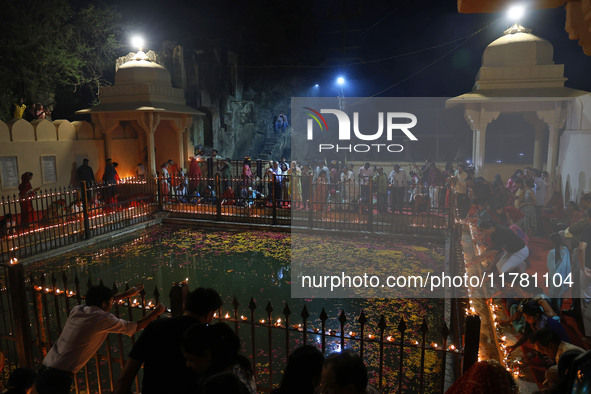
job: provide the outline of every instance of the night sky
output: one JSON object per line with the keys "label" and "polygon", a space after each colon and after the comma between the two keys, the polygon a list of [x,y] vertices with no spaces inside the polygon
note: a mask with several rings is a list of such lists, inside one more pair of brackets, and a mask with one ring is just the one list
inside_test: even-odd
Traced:
{"label": "night sky", "polygon": [[[337,17],[342,13],[342,0],[322,1],[205,1],[173,0],[152,2],[131,0],[116,5],[124,17],[126,35],[141,33],[145,38],[149,49],[159,50],[163,40],[172,40],[182,44],[219,45],[241,52],[241,66],[251,71],[270,74],[278,70],[317,76],[318,90],[314,93],[321,96],[336,96],[337,92],[334,82],[337,75],[344,75],[347,80],[344,96],[456,96],[471,90],[485,47],[511,25],[504,14],[459,14],[454,0],[345,1],[350,18],[346,20],[347,32],[344,45],[354,47],[343,53],[342,20]],[[564,28],[565,9],[529,10],[520,24],[533,29],[532,33],[550,41],[554,47],[554,62],[565,65],[566,86],[591,91],[591,57],[586,56],[576,41],[569,40]]]}

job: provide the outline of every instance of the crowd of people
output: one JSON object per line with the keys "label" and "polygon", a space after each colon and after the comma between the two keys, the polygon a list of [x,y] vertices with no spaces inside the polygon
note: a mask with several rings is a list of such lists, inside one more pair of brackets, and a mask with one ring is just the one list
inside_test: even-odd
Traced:
{"label": "crowd of people", "polygon": [[34,102],[28,105],[25,104],[23,98],[18,98],[20,99],[13,104],[13,120],[17,120],[22,118],[28,121],[31,121],[39,119],[44,119],[52,121],[53,106],[49,105],[45,106],[40,102]]}
{"label": "crowd of people", "polygon": [[[301,164],[285,160],[269,162],[262,181],[252,171],[250,158],[244,159],[239,185],[240,193],[234,195],[230,161],[221,159],[214,150],[209,161],[202,151],[192,159],[187,175],[172,159],[162,164],[160,177],[165,180],[170,195],[182,185],[187,191],[176,196],[204,193],[202,199],[220,198],[230,204],[250,204],[259,199],[268,205],[268,196],[282,196],[274,199],[279,207],[307,208],[321,211],[331,209],[337,195],[340,205],[361,205],[373,199],[379,212],[402,212],[420,202],[432,208],[450,206],[452,189],[460,217],[475,224],[480,233],[474,242],[481,242],[486,248],[482,262],[485,270],[501,273],[522,273],[529,270],[532,240],[547,238],[552,245],[547,251],[546,269],[550,277],[560,276],[559,286],[551,286],[545,290],[531,285],[520,289],[520,296],[504,300],[510,315],[500,324],[514,327],[518,341],[508,347],[509,352],[529,342],[547,363],[546,383],[551,390],[561,390],[565,377],[563,358],[581,354],[585,349],[572,344],[564,325],[564,316],[574,316],[584,329],[585,335],[591,337],[591,253],[586,249],[591,240],[591,193],[583,194],[579,202],[569,201],[565,206],[548,173],[530,168],[518,170],[504,183],[498,174],[492,182],[474,175],[471,169],[459,164],[455,168],[449,163],[442,171],[430,160],[421,167],[413,165],[408,174],[396,163],[388,176],[383,168],[366,163],[357,169],[349,164],[313,162]],[[132,334],[146,326],[130,353],[115,392],[127,394],[142,365],[144,369],[143,392],[219,392],[220,386],[237,393],[256,393],[256,385],[250,363],[241,355],[239,338],[226,323],[212,324],[213,314],[221,305],[219,294],[213,290],[201,288],[189,293],[183,316],[155,320],[165,309],[160,305],[139,322],[127,322],[110,314],[112,302],[142,290],[137,287],[122,295],[115,295],[105,287],[92,287],[87,295],[86,304],[73,309],[61,335],[48,354],[36,378],[37,392],[68,392],[73,377],[96,352],[109,332]],[[280,387],[275,390],[276,394],[313,392],[320,386],[323,393],[340,392],[364,393],[372,390],[367,384],[367,371],[358,355],[347,351],[324,358],[315,347],[302,347],[291,355]],[[108,159],[102,182],[115,187],[118,181],[116,165]],[[94,172],[86,159],[77,171],[78,179],[94,185]],[[35,192],[31,185],[32,173],[25,173],[20,188],[26,204],[28,195]],[[214,194],[220,186],[211,187],[209,174],[217,173],[225,191],[218,196]],[[570,309],[562,309],[563,300],[571,297]]]}
{"label": "crowd of people", "polygon": [[[311,209],[315,211],[358,210],[365,208],[371,203],[382,213],[403,212],[409,208],[413,213],[449,207],[449,187],[455,172],[449,162],[442,171],[429,159],[423,166],[413,165],[409,174],[398,164],[394,164],[390,171],[385,171],[383,167],[368,162],[357,169],[353,163],[311,161],[302,163],[295,160],[289,161],[283,156],[281,160],[264,162],[261,172],[254,171],[250,157],[245,157],[239,177],[233,176],[233,166],[231,159],[221,159],[214,149],[210,158],[200,149],[198,154],[191,158],[188,171],[184,171],[172,161],[163,163],[160,170],[160,177],[163,181],[163,194],[169,197],[169,201],[201,203],[214,203],[220,200],[223,205],[253,206],[271,206],[274,202],[278,208]],[[219,183],[215,181],[219,175]]]}
{"label": "crowd of people", "polygon": [[[258,389],[251,361],[240,353],[241,345],[240,338],[229,325],[223,322],[213,323],[214,315],[222,305],[221,296],[212,288],[199,288],[187,293],[183,315],[168,318],[161,316],[166,308],[159,303],[144,317],[136,321],[127,321],[117,317],[110,312],[113,304],[124,298],[133,297],[144,289],[140,284],[116,296],[112,290],[102,285],[89,287],[84,303],[73,308],[58,339],[44,358],[40,369],[19,368],[13,371],[7,383],[6,392],[12,394],[30,393],[34,388],[38,394],[68,394],[72,388],[75,376],[97,352],[110,332],[130,335],[142,331],[133,346],[112,393],[119,394],[129,393],[141,367],[144,371],[141,386],[144,393],[256,394]],[[277,394],[340,394],[369,394],[378,392],[369,382],[368,371],[362,358],[350,349],[333,353],[325,357],[316,346],[305,345],[296,349],[289,355],[280,385],[271,392]]]}
{"label": "crowd of people", "polygon": [[[560,192],[555,192],[555,187],[547,172],[531,168],[516,171],[505,183],[498,174],[492,182],[459,169],[454,176],[459,215],[477,226],[478,232],[475,242],[484,247],[485,251],[480,258],[484,270],[493,274],[510,273],[522,274],[531,269],[532,248],[550,244],[547,250],[535,250],[548,256],[543,267],[534,267],[540,276],[546,275],[550,278],[548,288],[537,287],[531,280],[528,286],[519,286],[517,297],[503,299],[510,316],[500,323],[512,327],[519,339],[506,349],[511,352],[521,345],[528,343],[538,351],[548,368],[546,375],[546,387],[551,390],[560,390],[564,376],[557,373],[561,355],[574,352],[580,355],[585,349],[572,344],[564,325],[564,316],[573,316],[587,338],[591,337],[591,315],[589,311],[591,299],[591,254],[586,249],[591,240],[591,193],[583,194],[579,202],[569,201],[565,210]],[[502,296],[505,289],[495,288],[492,297]],[[565,298],[571,298],[569,309],[561,309]]]}

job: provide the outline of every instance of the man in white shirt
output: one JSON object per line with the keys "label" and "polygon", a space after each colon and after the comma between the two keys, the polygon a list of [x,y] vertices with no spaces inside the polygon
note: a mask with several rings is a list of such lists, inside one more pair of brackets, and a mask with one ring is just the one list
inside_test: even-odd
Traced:
{"label": "man in white shirt", "polygon": [[86,304],[77,306],[73,308],[59,337],[44,359],[43,364],[36,378],[36,388],[38,393],[67,394],[70,390],[74,374],[80,370],[99,349],[109,333],[123,333],[129,336],[142,329],[150,322],[154,320],[165,311],[165,307],[160,304],[150,313],[136,322],[127,321],[119,318],[110,313],[113,303],[121,299],[135,296],[143,290],[143,286],[136,286],[121,294],[114,295],[112,290],[103,285],[90,287],[86,296]]}
{"label": "man in white shirt", "polygon": [[277,161],[273,161],[273,167],[271,171],[274,177],[273,180],[274,189],[273,190],[274,195],[273,197],[277,206],[277,207],[281,207],[282,191],[282,187],[283,173]]}
{"label": "man in white shirt", "polygon": [[366,162],[363,167],[359,168],[358,175],[360,186],[360,192],[361,202],[366,203],[370,202],[370,181],[373,174],[373,171],[370,166],[370,162]]}
{"label": "man in white shirt", "polygon": [[403,204],[404,200],[404,196],[406,188],[409,183],[409,179],[405,171],[399,167],[401,166],[395,163],[393,171],[391,171],[388,177],[389,182],[391,186],[390,201],[390,206],[392,207],[392,211],[402,213]]}

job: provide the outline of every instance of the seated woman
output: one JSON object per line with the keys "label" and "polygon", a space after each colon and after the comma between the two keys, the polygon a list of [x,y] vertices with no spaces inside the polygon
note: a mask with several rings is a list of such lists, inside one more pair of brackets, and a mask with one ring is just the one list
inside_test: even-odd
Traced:
{"label": "seated woman", "polygon": [[235,198],[235,194],[230,185],[228,185],[226,189],[221,195],[222,201],[222,205],[234,205],[236,201]]}
{"label": "seated woman", "polygon": [[515,344],[507,347],[507,349],[510,353],[520,346],[528,341],[532,341],[534,333],[543,328],[547,328],[555,332],[562,341],[566,342],[570,342],[567,334],[564,328],[560,322],[545,315],[544,312],[536,300],[532,300],[522,306],[522,311],[526,323],[524,333]]}
{"label": "seated woman", "polygon": [[212,187],[208,185],[205,189],[204,191],[203,198],[201,202],[204,203],[208,203],[215,204],[216,200],[216,194]]}
{"label": "seated woman", "polygon": [[506,300],[506,305],[510,312],[510,317],[500,322],[499,324],[504,325],[512,324],[515,332],[520,333],[524,331],[525,327],[525,320],[522,311],[524,305],[531,301],[536,302],[546,316],[551,319],[560,320],[553,307],[551,305],[551,301],[543,292],[539,287],[532,287],[520,289],[522,298],[514,298]]}
{"label": "seated woman", "polygon": [[568,201],[566,208],[561,216],[551,217],[550,221],[555,231],[563,230],[569,227],[570,225],[575,223],[583,217],[583,212],[579,208],[575,201]]}

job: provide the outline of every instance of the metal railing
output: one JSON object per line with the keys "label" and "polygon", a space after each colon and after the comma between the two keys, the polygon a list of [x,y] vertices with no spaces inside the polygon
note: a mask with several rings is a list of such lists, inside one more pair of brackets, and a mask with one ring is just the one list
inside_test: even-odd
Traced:
{"label": "metal railing", "polygon": [[84,181],[80,188],[62,188],[42,190],[27,198],[20,198],[16,195],[0,198],[0,212],[3,218],[0,224],[0,261],[6,262],[13,258],[27,257],[65,246],[147,220],[157,209],[155,196],[156,182],[151,179],[147,181],[129,179],[115,185],[97,184],[87,188]]}
{"label": "metal railing", "polygon": [[219,176],[212,178],[173,177],[159,180],[159,194],[163,211],[171,212],[174,216],[223,221],[277,225],[286,225],[314,229],[329,229],[395,233],[445,235],[449,227],[449,189],[443,186],[431,187],[416,185],[377,185],[373,178],[332,182],[316,179],[312,176],[271,174],[261,179],[251,179],[237,178],[225,179]]}
{"label": "metal railing", "polygon": [[[262,179],[184,178],[128,180],[116,185],[103,185],[41,192],[30,198],[36,213],[25,229],[18,213],[21,200],[15,197],[2,199],[3,215],[12,214],[14,224],[7,225],[0,241],[4,271],[0,272],[1,348],[6,350],[11,365],[39,365],[43,355],[59,334],[72,305],[82,303],[80,285],[75,278],[73,286],[63,274],[61,288],[53,274],[48,286],[44,277],[25,279],[21,264],[13,264],[14,258],[28,256],[110,232],[148,219],[157,210],[168,212],[173,216],[246,223],[283,224],[311,228],[448,236],[450,272],[454,275],[461,274],[464,268],[461,244],[461,225],[455,223],[454,197],[444,186],[435,191],[416,185],[377,187],[371,177],[364,183],[352,181],[323,184],[311,176],[283,176],[280,181],[271,175]],[[384,376],[384,363],[398,366],[397,387],[410,378],[403,373],[408,351],[420,353],[420,387],[424,388],[425,354],[436,354],[442,370],[449,368],[448,357],[452,357],[457,375],[477,360],[480,318],[466,315],[467,305],[466,295],[451,289],[451,313],[448,324],[440,329],[442,347],[425,343],[426,324],[408,331],[407,320],[401,316],[396,327],[387,325],[383,318],[376,322],[368,322],[362,312],[351,321],[344,312],[334,322],[324,313],[312,320],[305,307],[295,320],[287,305],[279,315],[273,313],[273,305],[267,304],[263,316],[253,299],[241,315],[237,299],[225,312],[221,310],[217,317],[231,321],[249,348],[255,369],[263,382],[262,391],[268,391],[275,384],[289,352],[294,346],[316,338],[323,352],[327,350],[327,342],[337,342],[341,347],[354,346],[362,355],[370,351],[379,355],[379,367],[372,371],[378,386],[392,390]],[[76,392],[95,390],[88,385],[101,384],[101,377],[108,376],[110,386],[124,364],[124,355],[131,345],[125,337],[112,337],[84,371],[84,378]],[[129,301],[114,307],[114,313],[131,320],[134,313],[146,313],[146,302],[143,296],[140,302]],[[271,349],[274,343],[284,343],[282,360],[269,356],[261,362],[269,366],[265,374],[260,367],[258,352],[263,342]],[[181,304],[174,286],[171,303],[175,312]],[[410,331],[421,334],[412,340],[408,339]],[[455,347],[447,346],[449,334]],[[443,388],[444,373],[437,387]],[[247,191],[246,196],[234,190]],[[438,194],[436,202],[431,197]]]}
{"label": "metal railing", "polygon": [[[278,314],[269,300],[263,308],[252,299],[244,306],[234,297],[230,305],[223,305],[214,317],[232,325],[243,341],[243,350],[252,362],[260,392],[270,392],[278,383],[290,352],[302,344],[314,344],[325,354],[336,348],[351,348],[359,352],[368,364],[372,382],[385,392],[403,392],[402,386],[412,382],[419,392],[443,391],[445,373],[449,365],[446,358],[451,357],[457,366],[463,364],[465,369],[477,360],[478,347],[473,345],[479,336],[479,317],[467,316],[465,324],[449,342],[450,330],[445,322],[439,327],[429,327],[425,319],[419,327],[409,326],[410,319],[401,314],[394,322],[389,322],[383,314],[376,321],[370,321],[363,312],[353,317],[342,311],[336,316],[329,316],[324,310],[316,317],[311,316],[305,304],[296,317],[286,302]],[[52,345],[57,339],[72,308],[84,302],[77,275],[72,282],[64,273],[58,278],[53,274],[48,278],[44,275],[25,278],[22,263],[3,264],[0,286],[0,308],[2,312],[0,324],[0,346],[9,361],[7,371],[16,365],[38,367]],[[75,377],[75,392],[101,392],[106,389],[112,389],[126,361],[126,357],[135,340],[122,334],[110,334],[101,348]],[[155,288],[152,300],[148,300],[145,293],[134,299],[128,298],[115,304],[112,311],[116,316],[129,320],[145,315],[148,310],[160,301],[160,293]],[[171,315],[182,314],[183,298],[189,290],[185,283],[173,284],[170,293]],[[139,393],[141,376],[138,376],[135,388]],[[436,333],[428,341],[427,336],[433,329]],[[429,384],[438,373],[440,380]],[[89,279],[85,286],[89,287],[93,284]],[[369,362],[369,358],[375,360],[372,367]],[[119,290],[114,283],[113,292]],[[419,362],[411,366],[412,359]]]}
{"label": "metal railing", "polygon": [[277,176],[268,173],[266,177],[250,179],[241,178],[203,177],[198,178],[182,177],[135,179],[126,179],[117,184],[98,184],[86,187],[84,181],[80,188],[63,188],[44,190],[24,199],[14,196],[0,198],[0,212],[3,217],[0,221],[0,261],[8,261],[12,258],[22,258],[42,253],[148,220],[155,211],[169,212],[172,216],[241,223],[292,226],[302,228],[413,234],[446,235],[450,226],[449,189],[442,187],[429,187],[418,185],[378,185],[373,178],[330,182],[312,176],[288,175]]}

